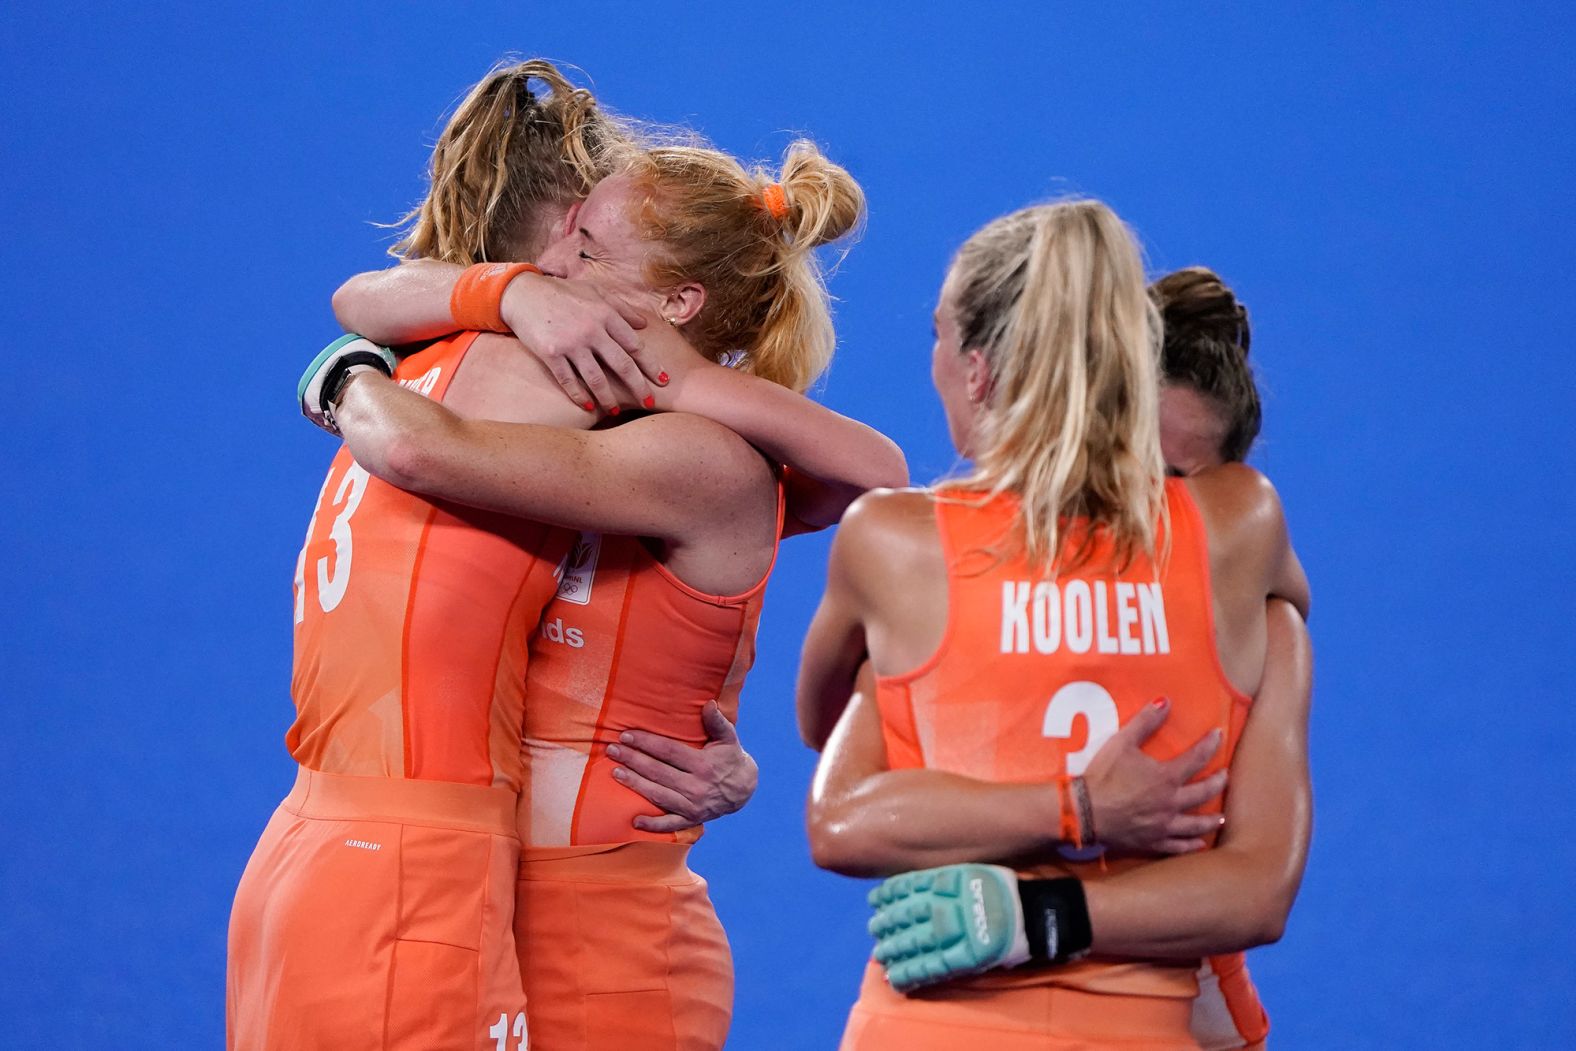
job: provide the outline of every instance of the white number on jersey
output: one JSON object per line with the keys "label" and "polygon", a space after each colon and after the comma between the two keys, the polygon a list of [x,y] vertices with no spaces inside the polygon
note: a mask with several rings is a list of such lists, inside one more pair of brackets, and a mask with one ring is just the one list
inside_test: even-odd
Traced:
{"label": "white number on jersey", "polygon": [[[331,526],[330,537],[334,544],[334,556],[319,559],[316,566],[319,605],[324,613],[332,612],[343,599],[348,587],[353,555],[353,539],[349,523],[363,497],[370,479],[368,472],[353,460],[336,490],[332,506],[342,506]],[[298,560],[295,583],[295,624],[304,621],[304,603],[306,548],[316,528],[318,514],[323,508],[323,499],[329,487],[326,478],[318,503],[308,527],[307,537]]]}
{"label": "white number on jersey", "polygon": [[[507,1051],[506,1042],[511,1033],[508,1014],[500,1014],[498,1021],[489,1028],[487,1035],[495,1040],[495,1051]],[[518,1041],[514,1051],[527,1051],[528,1046],[526,1017],[524,1013],[519,1013],[514,1016],[512,1034]]]}

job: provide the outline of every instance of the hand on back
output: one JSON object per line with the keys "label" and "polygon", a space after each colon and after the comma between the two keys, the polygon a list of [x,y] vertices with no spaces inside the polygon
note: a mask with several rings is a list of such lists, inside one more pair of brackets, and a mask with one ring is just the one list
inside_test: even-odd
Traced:
{"label": "hand on back", "polygon": [[1189,813],[1220,795],[1226,787],[1227,773],[1223,770],[1201,780],[1193,780],[1219,749],[1223,740],[1219,730],[1211,731],[1177,757],[1167,761],[1156,760],[1142,751],[1142,745],[1165,723],[1170,703],[1161,699],[1143,709],[1098,750],[1083,776],[1093,813],[1094,839],[1104,846],[1124,852],[1174,854],[1203,849],[1206,835],[1220,828],[1221,816]]}

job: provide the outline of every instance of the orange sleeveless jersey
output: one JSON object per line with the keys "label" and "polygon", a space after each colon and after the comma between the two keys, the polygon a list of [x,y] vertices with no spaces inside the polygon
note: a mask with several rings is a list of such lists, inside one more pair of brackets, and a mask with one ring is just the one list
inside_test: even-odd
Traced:
{"label": "orange sleeveless jersey", "polygon": [[[1151,701],[1170,697],[1172,713],[1144,750],[1162,760],[1175,756],[1216,726],[1228,735],[1204,774],[1228,765],[1251,700],[1231,687],[1219,662],[1214,638],[1207,541],[1196,507],[1181,480],[1167,481],[1171,551],[1159,574],[1142,555],[1126,571],[1116,572],[1112,544],[1099,538],[1087,563],[1051,580],[1017,555],[998,562],[996,551],[1010,550],[1017,500],[1003,496],[979,508],[937,501],[938,527],[948,565],[949,618],[944,639],[930,659],[909,674],[878,678],[877,695],[890,766],[897,768],[926,767],[999,782],[1043,781],[1061,774],[1080,775],[1106,739]],[[983,990],[1050,984],[1091,992],[1188,998],[1196,995],[1199,963],[1108,961],[1093,958],[1053,970],[1028,968],[989,974],[956,984],[962,990]],[[1065,849],[1061,869],[1089,882],[1149,859],[1101,857],[1099,848]]]}
{"label": "orange sleeveless jersey", "polygon": [[[429,501],[373,478],[341,447],[329,470],[296,567],[293,693],[298,715],[285,740],[301,766],[334,774],[447,781],[519,789],[524,779],[520,748],[528,643],[555,588],[554,572],[574,534],[515,518]],[[472,332],[438,342],[403,361],[394,376],[402,385],[440,402],[475,338]]]}
{"label": "orange sleeveless jersey", "polygon": [[[518,831],[526,848],[618,843],[642,840],[694,842],[702,830],[650,834],[631,827],[635,815],[659,815],[662,811],[611,777],[614,764],[605,751],[627,729],[642,729],[698,746],[706,740],[699,713],[714,698],[730,720],[736,720],[740,690],[755,657],[755,638],[770,570],[753,588],[735,596],[710,596],[686,585],[659,563],[641,539],[587,533],[580,536],[563,566],[559,590],[543,615],[541,630],[532,644],[525,729],[527,784],[520,801]],[[781,537],[783,493],[778,485],[777,536]]]}

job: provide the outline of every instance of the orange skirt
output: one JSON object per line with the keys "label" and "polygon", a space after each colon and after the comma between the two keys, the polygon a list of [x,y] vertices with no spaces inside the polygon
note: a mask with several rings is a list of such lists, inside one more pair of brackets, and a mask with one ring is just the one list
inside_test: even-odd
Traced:
{"label": "orange skirt", "polygon": [[1123,996],[1093,993],[1044,984],[988,990],[962,988],[905,996],[889,987],[882,968],[872,961],[866,970],[859,998],[852,1010],[841,1042],[842,1051],[938,1051],[979,1047],[997,1051],[1195,1051],[1200,1047],[1190,1034],[1192,1000],[1183,998]]}
{"label": "orange skirt", "polygon": [[702,879],[687,867],[688,845],[655,841],[582,847],[528,848],[523,852],[516,895],[515,935],[529,1008],[531,1047],[546,1051],[713,1051],[722,1047],[731,1023],[733,970],[728,944]]}
{"label": "orange skirt", "polygon": [[302,768],[294,788],[272,817],[242,876],[231,915],[227,983],[227,1042],[232,1051],[485,1050],[500,1046],[497,1036],[524,1037],[526,1018],[511,921],[519,847],[514,831],[515,794],[503,790],[453,783],[330,775]]}

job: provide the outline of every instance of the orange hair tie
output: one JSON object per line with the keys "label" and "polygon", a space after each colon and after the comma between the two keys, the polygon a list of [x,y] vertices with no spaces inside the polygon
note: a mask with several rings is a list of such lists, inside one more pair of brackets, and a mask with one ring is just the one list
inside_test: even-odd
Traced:
{"label": "orange hair tie", "polygon": [[1085,845],[1084,830],[1078,805],[1074,797],[1073,783],[1076,779],[1066,775],[1058,775],[1056,779],[1060,805],[1058,838],[1064,843],[1080,849]]}
{"label": "orange hair tie", "polygon": [[775,221],[782,222],[788,214],[788,205],[784,189],[781,184],[773,182],[761,190],[762,204]]}
{"label": "orange hair tie", "polygon": [[451,294],[450,304],[451,314],[458,328],[469,331],[509,332],[509,327],[501,317],[501,301],[507,285],[516,277],[523,273],[543,274],[541,270],[531,263],[478,263],[467,268],[457,281]]}

